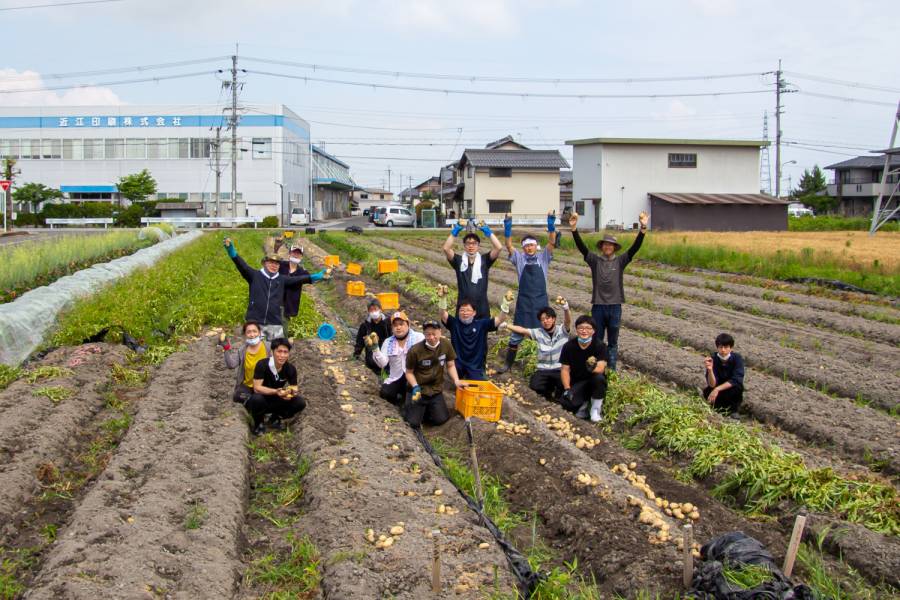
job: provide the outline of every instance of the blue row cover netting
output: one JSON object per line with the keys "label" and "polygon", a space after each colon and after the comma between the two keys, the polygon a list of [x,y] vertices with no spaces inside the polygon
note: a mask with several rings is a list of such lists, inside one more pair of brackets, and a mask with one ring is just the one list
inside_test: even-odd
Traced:
{"label": "blue row cover netting", "polygon": [[152,266],[162,257],[198,238],[202,233],[197,230],[161,242],[127,256],[81,270],[71,275],[63,277],[48,285],[27,292],[13,302],[0,305],[0,363],[16,366],[22,363],[43,341],[56,322],[59,313],[80,298],[91,295],[103,286],[128,275],[137,269]]}

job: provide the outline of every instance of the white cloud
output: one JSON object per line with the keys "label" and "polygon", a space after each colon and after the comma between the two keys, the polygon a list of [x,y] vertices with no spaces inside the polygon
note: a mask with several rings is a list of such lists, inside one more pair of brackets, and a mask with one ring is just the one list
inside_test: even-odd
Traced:
{"label": "white cloud", "polygon": [[92,86],[60,90],[45,89],[58,85],[47,86],[39,73],[29,70],[21,71],[11,68],[0,69],[0,90],[11,90],[17,93],[0,93],[0,105],[7,106],[49,106],[72,105],[119,105],[124,103],[110,88]]}

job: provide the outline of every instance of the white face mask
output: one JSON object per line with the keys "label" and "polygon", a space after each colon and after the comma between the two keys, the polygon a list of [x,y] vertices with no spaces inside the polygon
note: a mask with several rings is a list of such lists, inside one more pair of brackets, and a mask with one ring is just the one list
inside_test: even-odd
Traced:
{"label": "white face mask", "polygon": [[718,353],[718,355],[721,361],[725,362],[730,358],[731,354],[730,351],[728,354],[724,355],[723,355],[720,353]]}
{"label": "white face mask", "polygon": [[247,344],[254,346],[258,345],[262,340],[261,336],[257,336],[255,337],[246,339]]}
{"label": "white face mask", "polygon": [[426,340],[425,343],[428,348],[433,349],[434,349],[438,347],[440,343],[440,340],[439,340],[432,345],[431,343]]}
{"label": "white face mask", "polygon": [[380,311],[374,311],[369,313],[369,319],[372,321],[379,321],[383,318],[383,313]]}
{"label": "white face mask", "polygon": [[297,258],[292,256],[290,259],[289,259],[292,264],[299,264],[302,262],[302,258]]}

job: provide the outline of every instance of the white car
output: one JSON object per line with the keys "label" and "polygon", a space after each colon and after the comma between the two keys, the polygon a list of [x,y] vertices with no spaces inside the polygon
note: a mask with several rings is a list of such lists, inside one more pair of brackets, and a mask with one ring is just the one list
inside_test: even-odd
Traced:
{"label": "white car", "polygon": [[291,212],[290,221],[290,225],[308,225],[310,222],[310,216],[308,210],[304,208],[293,208]]}
{"label": "white car", "polygon": [[796,217],[811,216],[815,216],[814,211],[811,209],[800,203],[790,203],[787,210],[789,216]]}

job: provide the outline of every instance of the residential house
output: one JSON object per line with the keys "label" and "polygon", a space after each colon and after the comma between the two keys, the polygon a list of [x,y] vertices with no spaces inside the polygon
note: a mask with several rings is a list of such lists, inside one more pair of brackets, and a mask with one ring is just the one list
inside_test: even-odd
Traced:
{"label": "residential house", "polygon": [[787,226],[787,201],[759,193],[759,151],[768,141],[746,140],[659,139],[629,138],[592,138],[566,141],[574,148],[573,164],[573,204],[580,217],[580,226],[598,231],[604,227],[629,229],[637,226],[639,212],[646,211],[651,214],[651,228],[673,230],[784,230]]}
{"label": "residential house", "polygon": [[317,220],[350,216],[351,208],[350,196],[352,191],[357,188],[350,175],[350,166],[320,148],[312,145],[313,155],[313,174],[314,198],[315,202],[313,216]]}
{"label": "residential house", "polygon": [[374,206],[382,206],[390,204],[394,202],[394,194],[390,191],[379,188],[357,188],[352,192],[351,202],[361,210],[371,209]]}
{"label": "residential house", "polygon": [[[827,195],[838,200],[837,212],[845,217],[860,216],[871,218],[875,200],[879,194],[885,162],[885,154],[890,154],[889,170],[883,192],[885,201],[898,186],[900,179],[900,153],[895,150],[882,152],[882,155],[860,156],[827,166],[826,169],[834,171],[833,181],[827,187]],[[896,200],[894,200],[892,206],[896,206]]]}

